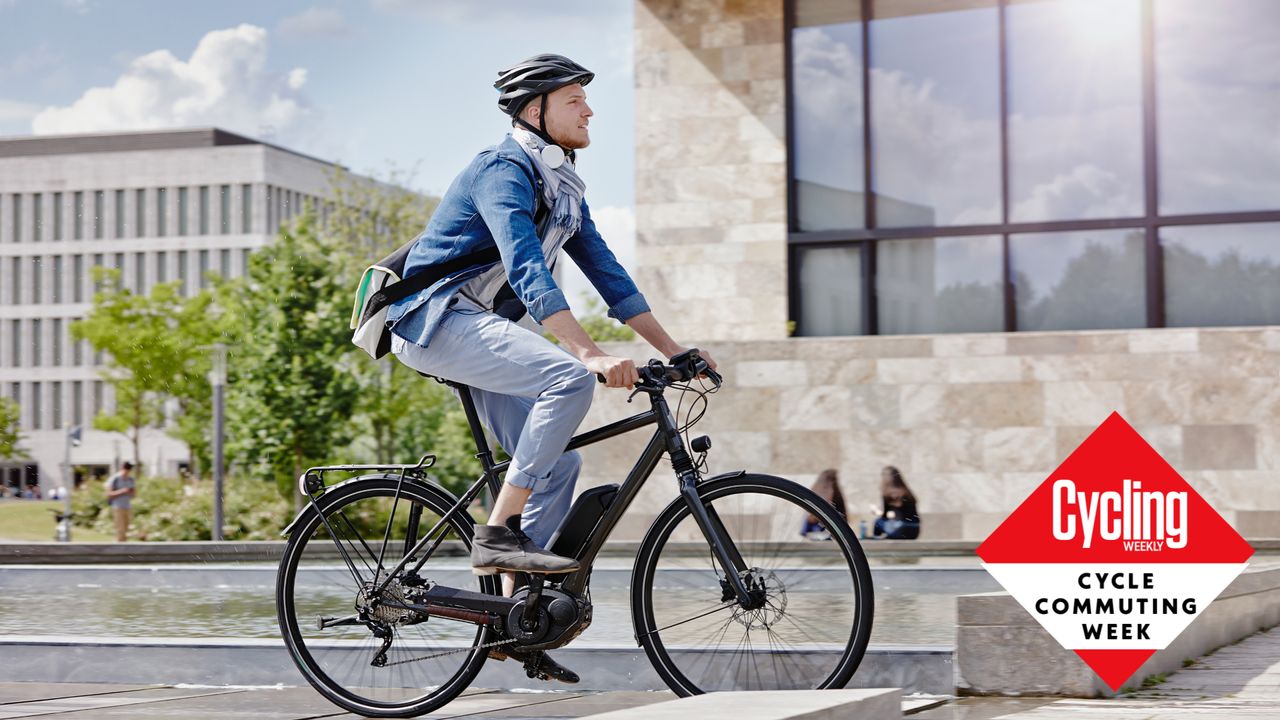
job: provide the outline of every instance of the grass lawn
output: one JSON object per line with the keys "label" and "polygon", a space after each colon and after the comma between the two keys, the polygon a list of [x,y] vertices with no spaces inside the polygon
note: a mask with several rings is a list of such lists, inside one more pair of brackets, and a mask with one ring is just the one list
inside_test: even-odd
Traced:
{"label": "grass lawn", "polygon": [[[59,500],[9,500],[0,501],[0,542],[54,541],[55,519],[50,509],[61,509],[64,503]],[[114,540],[114,536],[77,527],[72,530],[73,541],[92,542],[110,542]]]}

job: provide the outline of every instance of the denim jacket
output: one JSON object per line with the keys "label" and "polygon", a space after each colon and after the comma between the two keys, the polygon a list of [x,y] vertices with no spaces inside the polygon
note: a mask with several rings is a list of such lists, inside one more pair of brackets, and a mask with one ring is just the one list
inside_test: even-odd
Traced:
{"label": "denim jacket", "polygon": [[[542,322],[546,317],[570,307],[549,271],[534,222],[537,194],[543,186],[530,158],[510,135],[502,142],[481,152],[452,182],[423,232],[417,238],[405,262],[405,278],[424,267],[497,246],[510,286],[535,321]],[[584,198],[580,230],[562,246],[609,306],[608,316],[624,321],[649,310],[646,300],[597,231]],[[409,296],[389,306],[387,326],[406,340],[427,348],[451,300],[462,285],[491,266],[478,265],[443,278],[417,294]]]}

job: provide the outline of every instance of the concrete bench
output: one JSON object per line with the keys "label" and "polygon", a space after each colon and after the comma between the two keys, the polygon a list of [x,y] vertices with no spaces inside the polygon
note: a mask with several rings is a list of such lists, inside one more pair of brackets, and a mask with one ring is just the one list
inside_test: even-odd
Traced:
{"label": "concrete bench", "polygon": [[599,720],[686,720],[690,718],[717,718],[738,717],[756,720],[846,720],[853,717],[862,720],[897,719],[902,717],[900,689],[884,689],[720,692],[684,698],[589,716]]}

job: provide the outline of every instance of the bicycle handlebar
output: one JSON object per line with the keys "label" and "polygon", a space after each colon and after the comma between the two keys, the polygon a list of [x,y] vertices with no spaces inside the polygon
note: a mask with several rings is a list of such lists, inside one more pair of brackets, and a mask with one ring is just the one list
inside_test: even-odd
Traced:
{"label": "bicycle handlebar", "polygon": [[[640,381],[635,384],[635,388],[665,386],[671,383],[687,381],[705,374],[717,388],[723,384],[723,377],[709,366],[699,354],[697,348],[693,348],[671,358],[668,364],[655,359],[637,369],[641,377]],[[598,382],[603,383],[608,382],[602,374],[596,373]]]}

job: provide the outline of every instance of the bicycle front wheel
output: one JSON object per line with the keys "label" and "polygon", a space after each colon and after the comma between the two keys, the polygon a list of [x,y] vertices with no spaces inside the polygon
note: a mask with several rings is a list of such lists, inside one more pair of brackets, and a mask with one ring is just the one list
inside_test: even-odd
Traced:
{"label": "bicycle front wheel", "polygon": [[[487,655],[486,644],[492,640],[492,629],[409,610],[432,583],[499,595],[496,578],[473,576],[467,557],[446,557],[440,546],[470,551],[473,520],[463,509],[440,522],[457,500],[441,489],[411,481],[404,482],[397,497],[397,480],[389,478],[359,480],[320,497],[316,503],[319,512],[305,513],[290,535],[277,578],[277,614],[286,647],[307,680],[330,701],[349,711],[372,717],[411,717],[437,709],[464,691],[479,671]],[[422,537],[438,527],[423,551],[388,581],[388,574]],[[408,573],[425,554],[429,557],[419,572]]]}
{"label": "bicycle front wheel", "polygon": [[[698,487],[707,510],[719,519],[745,563],[744,581],[753,589],[763,590],[763,605],[750,611],[739,606],[724,572],[684,501],[671,503],[653,524],[641,545],[633,574],[632,611],[636,634],[655,669],[673,691],[682,696],[718,691],[840,688],[846,684],[862,660],[872,630],[873,586],[865,555],[849,527],[831,504],[797,483],[767,475],[745,475],[709,481]],[[804,520],[813,515],[826,527],[829,539],[808,541],[798,534]]]}

